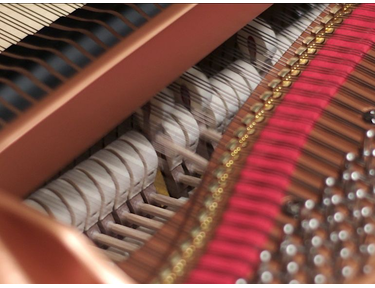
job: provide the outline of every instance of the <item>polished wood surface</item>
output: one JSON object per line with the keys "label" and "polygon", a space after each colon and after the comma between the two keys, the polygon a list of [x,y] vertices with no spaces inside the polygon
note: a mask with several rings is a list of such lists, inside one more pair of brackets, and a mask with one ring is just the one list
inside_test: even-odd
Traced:
{"label": "polished wood surface", "polygon": [[21,203],[18,199],[0,190],[0,258],[3,263],[0,267],[0,284],[25,283],[110,283],[117,284],[134,282],[129,277],[108,261],[89,241],[86,237],[75,230],[58,223]]}
{"label": "polished wood surface", "polygon": [[208,4],[177,4],[168,8],[97,60],[39,104],[32,108],[3,130],[0,134],[0,163],[5,163],[0,166],[0,187],[12,194],[23,196],[30,192],[47,180],[124,119],[156,93],[168,84],[268,7],[271,4],[230,4],[226,5]]}

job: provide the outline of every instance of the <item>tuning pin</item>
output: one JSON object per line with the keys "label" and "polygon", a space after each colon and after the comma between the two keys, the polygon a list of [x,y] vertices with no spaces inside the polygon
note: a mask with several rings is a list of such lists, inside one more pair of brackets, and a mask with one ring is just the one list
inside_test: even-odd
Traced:
{"label": "tuning pin", "polygon": [[362,157],[365,164],[366,169],[369,171],[372,158],[372,150],[374,150],[374,144],[375,130],[373,129],[366,131],[363,142],[362,153]]}
{"label": "tuning pin", "polygon": [[286,270],[288,274],[289,275],[285,275],[286,278],[292,279],[294,276],[294,275],[298,273],[300,269],[300,265],[294,261],[290,261],[286,266]]}
{"label": "tuning pin", "polygon": [[361,209],[361,213],[362,217],[366,218],[372,216],[373,212],[373,209],[371,207],[367,206],[366,206]]}
{"label": "tuning pin", "polygon": [[316,275],[315,275],[314,279],[314,283],[317,284],[323,284],[327,283],[327,279],[326,276],[325,276],[322,274],[318,274]]}
{"label": "tuning pin", "polygon": [[318,254],[314,256],[313,261],[314,265],[318,267],[320,267],[325,264],[326,260],[324,256],[320,254]]}
{"label": "tuning pin", "polygon": [[[283,265],[287,265],[287,263],[294,262],[298,264],[300,264],[304,257],[301,258],[301,254],[302,256],[303,254],[304,247],[300,244],[299,245],[296,241],[290,240],[289,241],[285,241],[282,244],[280,251],[281,253],[281,260],[283,263]],[[296,270],[295,273],[297,272]]]}
{"label": "tuning pin", "polygon": [[262,263],[267,263],[271,260],[272,256],[270,252],[267,250],[265,250],[261,252],[260,255],[260,259]]}
{"label": "tuning pin", "polygon": [[293,244],[290,244],[286,246],[285,249],[285,254],[291,257],[295,256],[298,251],[297,246]]}
{"label": "tuning pin", "polygon": [[365,183],[367,183],[368,182],[364,174],[363,174],[358,171],[353,171],[350,175],[351,180],[355,182],[361,181]]}
{"label": "tuning pin", "polygon": [[248,284],[248,283],[244,278],[240,278],[236,280],[235,284]]}
{"label": "tuning pin", "polygon": [[340,195],[334,195],[331,197],[331,201],[332,205],[336,205],[335,206],[343,203],[344,202],[344,198]]}
{"label": "tuning pin", "polygon": [[300,215],[303,217],[309,217],[309,216],[313,210],[315,208],[316,204],[312,199],[307,199],[309,200],[306,200],[302,208],[301,207]]}
{"label": "tuning pin", "polygon": [[333,177],[327,177],[325,181],[326,188],[327,187],[329,187],[330,188],[335,186],[336,184],[336,179]]}
{"label": "tuning pin", "polygon": [[362,253],[367,254],[372,256],[375,255],[375,244],[373,243],[366,245],[361,245],[360,250]]}
{"label": "tuning pin", "polygon": [[285,224],[283,228],[283,232],[287,235],[292,235],[294,231],[294,228],[292,224],[288,223],[289,224]]}
{"label": "tuning pin", "polygon": [[354,270],[352,266],[346,265],[348,266],[343,267],[341,271],[342,276],[345,278],[350,278],[353,274],[354,271],[352,270]]}
{"label": "tuning pin", "polygon": [[266,284],[271,284],[274,279],[274,275],[269,271],[265,271],[261,273],[260,278],[261,283]]}
{"label": "tuning pin", "polygon": [[[367,158],[370,159],[366,162],[365,162],[365,167],[367,174],[368,175],[370,179],[369,180],[373,183],[375,179],[374,177],[375,175],[375,149],[372,149],[371,152],[370,156]],[[369,164],[366,165],[366,164],[367,163]]]}
{"label": "tuning pin", "polygon": [[367,184],[368,182],[366,178],[363,174],[358,171],[353,171],[352,169],[343,171],[342,178],[342,186],[344,194],[348,196],[348,199],[353,200],[355,195],[349,193],[353,193],[359,187],[356,187],[362,183]]}
{"label": "tuning pin", "polygon": [[357,157],[356,157],[355,153],[351,152],[350,152],[346,154],[345,157],[344,167],[348,170],[350,170],[350,169],[355,161]]}
{"label": "tuning pin", "polygon": [[306,201],[304,207],[305,205],[305,208],[311,211],[313,208],[314,210],[315,204],[316,203],[312,200],[310,199]]}
{"label": "tuning pin", "polygon": [[317,235],[313,237],[312,237],[311,241],[311,245],[315,248],[319,248],[322,244],[323,246],[323,241],[322,237],[321,237]]}

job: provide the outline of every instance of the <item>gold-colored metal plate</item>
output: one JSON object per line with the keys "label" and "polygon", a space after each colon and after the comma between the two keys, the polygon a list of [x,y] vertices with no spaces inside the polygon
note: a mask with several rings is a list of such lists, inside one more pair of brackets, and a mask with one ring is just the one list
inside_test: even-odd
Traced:
{"label": "gold-colored metal plate", "polygon": [[238,143],[239,142],[235,139],[231,139],[226,146],[226,147],[229,151],[233,151],[236,147]]}
{"label": "gold-colored metal plate", "polygon": [[263,108],[263,104],[261,103],[256,103],[249,109],[256,114],[257,113]]}
{"label": "gold-colored metal plate", "polygon": [[337,5],[333,7],[332,7],[330,11],[331,14],[335,14],[341,10],[342,8],[342,6],[341,5]]}
{"label": "gold-colored metal plate", "polygon": [[[213,173],[214,176],[219,179],[220,178],[222,177],[225,172],[225,169],[221,167],[220,167],[216,169],[215,169]],[[237,141],[236,142],[237,144]]]}
{"label": "gold-colored metal plate", "polygon": [[[254,129],[256,128],[252,128],[248,127],[247,130],[247,134],[250,135],[254,134],[256,130]],[[246,143],[245,141],[244,143]],[[243,145],[242,146],[243,148]]]}
{"label": "gold-colored metal plate", "polygon": [[283,69],[279,71],[278,76],[283,77],[285,77],[290,71],[290,69],[288,68],[283,68]]}
{"label": "gold-colored metal plate", "polygon": [[267,85],[271,88],[274,89],[280,84],[281,80],[279,79],[274,79]]}
{"label": "gold-colored metal plate", "polygon": [[291,70],[291,71],[290,75],[293,76],[298,76],[301,72],[302,71],[298,69],[295,69]]}
{"label": "gold-colored metal plate", "polygon": [[310,44],[315,38],[316,37],[308,36],[302,41],[305,45],[306,45]]}
{"label": "gold-colored metal plate", "polygon": [[301,58],[300,60],[299,58],[299,64],[302,65],[307,65],[309,62],[309,60],[305,58]]}
{"label": "gold-colored metal plate", "polygon": [[346,6],[343,10],[343,14],[346,15],[351,14],[352,13],[352,9],[349,7],[346,8]]}
{"label": "gold-colored metal plate", "polygon": [[304,46],[300,46],[302,47],[297,48],[295,52],[296,55],[301,56],[307,49],[308,48]]}
{"label": "gold-colored metal plate", "polygon": [[167,278],[168,276],[171,272],[172,271],[168,268],[167,268],[160,273],[160,277],[163,279]]}
{"label": "gold-colored metal plate", "polygon": [[317,34],[324,29],[324,26],[322,25],[318,25],[314,27],[311,31],[313,34]]}
{"label": "gold-colored metal plate", "polygon": [[249,125],[253,120],[254,122],[254,115],[250,114],[248,114],[242,119],[242,123],[246,124],[244,125]]}
{"label": "gold-colored metal plate", "polygon": [[297,57],[292,57],[287,61],[287,65],[292,66],[297,62],[298,62],[299,58]]}
{"label": "gold-colored metal plate", "polygon": [[224,165],[230,160],[231,156],[228,152],[224,152],[220,158],[220,162]]}
{"label": "gold-colored metal plate", "polygon": [[343,22],[343,18],[342,17],[338,17],[334,19],[333,22],[334,24],[338,24],[337,25],[342,23]]}
{"label": "gold-colored metal plate", "polygon": [[[206,211],[202,211],[198,216],[199,221],[202,222],[206,219],[207,219],[208,215],[208,212]],[[212,199],[211,196],[210,199]]]}
{"label": "gold-colored metal plate", "polygon": [[176,252],[174,252],[170,259],[171,259],[170,262],[173,266],[175,266],[181,258],[179,254]]}
{"label": "gold-colored metal plate", "polygon": [[328,27],[326,28],[325,29],[325,33],[330,34],[331,34],[336,30],[333,28]]}
{"label": "gold-colored metal plate", "polygon": [[[242,149],[243,148],[246,148],[248,146],[249,142],[247,141],[241,144]],[[253,134],[255,131],[252,133]]]}
{"label": "gold-colored metal plate", "polygon": [[255,118],[255,122],[258,123],[260,123],[264,121],[265,117],[261,115],[257,115]]}
{"label": "gold-colored metal plate", "polygon": [[290,81],[283,81],[282,84],[282,86],[286,88],[291,86],[292,82]]}
{"label": "gold-colored metal plate", "polygon": [[316,53],[317,51],[317,49],[312,48],[308,48],[307,51],[307,53],[311,55]]}
{"label": "gold-colored metal plate", "polygon": [[214,193],[218,190],[219,186],[217,183],[211,183],[208,188],[211,193]]}
{"label": "gold-colored metal plate", "polygon": [[323,18],[321,21],[321,23],[326,24],[333,19],[333,15],[329,14],[324,17]]}
{"label": "gold-colored metal plate", "polygon": [[274,105],[272,104],[265,104],[264,109],[264,110],[269,111],[271,111],[274,107]]}
{"label": "gold-colored metal plate", "polygon": [[239,127],[234,133],[234,135],[235,137],[240,138],[244,136],[246,132],[246,128],[244,127]]}
{"label": "gold-colored metal plate", "polygon": [[200,233],[200,229],[197,227],[193,229],[192,229],[190,233],[193,237],[195,237]]}
{"label": "gold-colored metal plate", "polygon": [[261,100],[266,101],[271,97],[272,97],[272,94],[274,94],[270,91],[265,91],[265,93],[264,91],[260,97]]}
{"label": "gold-colored metal plate", "polygon": [[284,93],[278,92],[274,92],[273,94],[273,98],[276,99],[280,98],[283,94]]}
{"label": "gold-colored metal plate", "polygon": [[318,44],[323,44],[324,43],[326,39],[322,37],[316,37],[315,42]]}

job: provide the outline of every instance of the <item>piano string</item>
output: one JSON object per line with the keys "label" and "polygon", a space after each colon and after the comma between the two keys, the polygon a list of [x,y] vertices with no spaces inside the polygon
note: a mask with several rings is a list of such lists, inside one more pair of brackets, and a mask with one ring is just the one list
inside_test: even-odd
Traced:
{"label": "piano string", "polygon": [[[211,274],[203,275],[206,267],[204,256],[186,281],[191,282],[219,281],[243,283],[248,281],[264,283],[281,282],[294,283],[311,282],[316,283],[348,281],[358,274],[369,274],[373,267],[366,264],[366,258],[374,253],[375,245],[369,242],[373,234],[371,190],[374,152],[373,143],[374,133],[371,129],[373,110],[369,110],[358,120],[358,114],[362,115],[364,108],[375,104],[371,96],[374,60],[371,53],[364,56],[363,61],[337,58],[316,52],[323,47],[328,51],[359,57],[362,52],[356,49],[346,50],[338,46],[324,44],[336,27],[348,32],[365,33],[373,29],[340,22],[351,13],[337,15],[336,5],[287,5],[276,14],[271,11],[281,7],[276,5],[246,26],[202,61],[188,70],[88,151],[43,187],[28,196],[25,203],[65,224],[73,226],[88,236],[113,262],[124,262],[154,236],[187,203],[194,204],[201,189],[208,189],[206,173],[211,173],[232,188],[240,175],[230,179],[226,170],[210,163],[221,163],[234,169],[240,169],[243,165],[232,160],[240,151],[229,135],[234,135],[244,149],[249,137],[251,146],[257,144],[251,122],[265,128],[265,120],[282,101],[276,97],[272,102],[269,95],[284,94],[291,85],[294,93],[306,98],[318,96],[300,85],[293,87],[293,81],[307,85],[316,85],[318,80],[301,72],[303,66],[313,60],[355,68],[345,83],[320,82],[321,87],[340,90],[316,123],[301,151],[301,155],[296,162],[296,170],[290,174],[290,185],[285,186],[286,195],[280,208],[273,196],[265,196],[274,207],[249,207],[275,216],[277,225],[273,230],[268,227],[261,233],[270,235],[263,248],[250,242],[251,255],[259,255],[260,262],[237,264],[238,271],[227,271],[229,275],[218,276],[226,266],[219,266]],[[66,16],[82,5],[37,5],[31,6],[4,4],[0,13],[7,13],[7,31],[0,30],[0,44],[6,55],[6,48],[56,20],[55,16]],[[336,41],[372,46],[371,40],[346,33],[332,35]],[[347,77],[346,72],[317,66],[309,67],[309,72],[332,77]],[[156,281],[173,282],[184,274],[180,269],[160,277]],[[279,127],[269,128],[272,133],[299,136],[293,129],[289,130]],[[286,77],[282,89],[270,94],[266,89],[279,87],[280,82],[269,81],[278,77]],[[360,13],[350,16],[353,21],[370,22],[371,17]],[[341,256],[335,263],[337,271],[329,271],[331,252]],[[268,185],[262,177],[251,183],[261,189]],[[214,219],[203,215],[186,215],[196,221]],[[16,29],[14,25],[16,17],[29,19]],[[274,161],[277,156],[261,152],[253,157],[271,157]],[[357,11],[373,11],[373,6],[362,5]],[[301,67],[292,71],[288,67],[294,67],[296,55]],[[349,260],[354,256],[362,261],[361,267]],[[326,33],[318,39],[322,23],[332,25],[322,28]],[[356,245],[346,241],[357,232]],[[281,122],[286,119],[276,113],[272,119]],[[291,108],[307,109],[304,105],[292,103]],[[217,259],[224,259],[228,252],[220,251]],[[42,18],[40,10],[49,12],[50,17]],[[281,144],[264,141],[267,147]],[[293,149],[293,143],[285,142],[286,148]],[[284,171],[279,170],[272,177],[283,175]],[[353,6],[339,6],[346,11]],[[254,223],[252,229],[263,229]],[[352,230],[353,220],[358,230]],[[85,12],[100,8],[92,7]],[[300,122],[297,117],[291,121]],[[231,259],[235,264],[239,259]],[[78,70],[82,69],[71,63]]]}

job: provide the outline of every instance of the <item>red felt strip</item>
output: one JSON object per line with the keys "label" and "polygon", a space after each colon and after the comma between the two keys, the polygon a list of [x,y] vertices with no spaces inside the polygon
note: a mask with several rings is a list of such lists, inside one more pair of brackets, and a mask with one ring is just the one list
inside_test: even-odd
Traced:
{"label": "red felt strip", "polygon": [[[205,253],[200,259],[197,266],[192,270],[186,282],[191,283],[234,283],[238,278],[255,273],[259,262],[259,253],[266,243],[268,234],[273,227],[273,223],[278,214],[285,191],[288,186],[298,158],[309,134],[317,120],[334,95],[363,56],[371,47],[375,40],[375,21],[367,22],[357,16],[375,17],[375,12],[366,10],[371,4],[363,4],[356,9],[335,32],[299,77],[278,107],[259,137],[247,159],[229,202],[228,208],[224,213],[221,223],[216,229],[214,237],[208,245]],[[352,36],[362,38],[360,41],[346,41],[338,39],[338,35]],[[325,56],[342,59],[336,63],[327,61]],[[359,29],[352,29],[354,24]],[[326,72],[319,74],[319,69]],[[311,79],[317,80],[311,83]]]}

